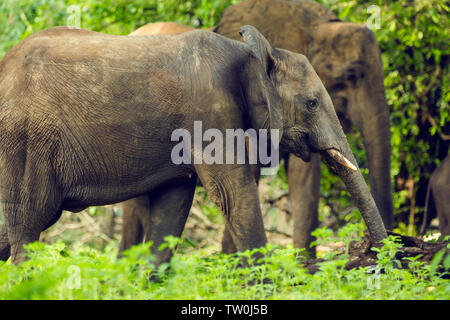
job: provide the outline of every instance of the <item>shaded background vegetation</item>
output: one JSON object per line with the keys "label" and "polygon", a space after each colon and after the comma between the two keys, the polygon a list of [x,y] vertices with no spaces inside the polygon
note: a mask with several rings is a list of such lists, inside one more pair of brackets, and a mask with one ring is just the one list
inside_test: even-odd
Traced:
{"label": "shaded background vegetation", "polygon": [[[323,4],[334,11],[342,20],[363,23],[370,21],[372,14],[368,9],[370,5],[376,5],[381,15],[379,28],[373,29],[382,51],[387,99],[391,113],[392,151],[392,167],[391,172],[394,188],[395,230],[405,234],[415,235],[422,222],[427,184],[433,170],[448,153],[450,135],[449,84],[449,3],[443,0],[391,1],[374,0],[362,1],[320,0]],[[77,23],[77,9],[80,14],[79,19],[80,27],[100,32],[124,35],[149,22],[164,21],[176,21],[196,27],[205,28],[216,25],[220,19],[222,11],[238,0],[194,0],[190,1],[172,0],[158,1],[152,0],[3,0],[0,5],[0,58],[14,45],[31,34],[48,27]],[[322,181],[320,209],[322,223],[337,228],[349,220],[361,220],[358,211],[351,206],[350,198],[342,183],[323,166],[324,173]],[[264,213],[275,226],[279,225],[281,211],[285,213],[288,220],[290,210],[285,197],[287,189],[285,172],[281,169],[277,177],[268,178],[262,183]],[[217,233],[216,223],[220,222],[220,213],[208,202],[206,194],[201,191],[200,199],[194,205],[194,215],[201,224],[209,226],[208,232]],[[361,137],[356,132],[348,138],[357,159],[367,178],[367,168]],[[93,208],[87,211],[83,219],[98,215],[121,216],[120,208],[101,209]],[[105,241],[114,236],[114,225],[106,225]],[[277,234],[290,233],[280,227]],[[92,232],[100,232],[103,227],[99,227]]]}

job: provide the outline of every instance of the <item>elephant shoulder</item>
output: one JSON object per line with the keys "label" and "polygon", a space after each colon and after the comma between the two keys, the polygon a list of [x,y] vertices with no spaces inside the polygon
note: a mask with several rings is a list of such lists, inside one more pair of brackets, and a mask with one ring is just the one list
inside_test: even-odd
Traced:
{"label": "elephant shoulder", "polygon": [[190,31],[186,32],[181,35],[183,37],[188,41],[191,41],[191,45],[197,43],[203,48],[208,50],[211,49],[216,50],[222,47],[227,48],[235,46],[236,41],[230,39],[226,37],[216,33],[207,30],[201,29],[197,29]]}
{"label": "elephant shoulder", "polygon": [[233,40],[221,35],[205,30],[195,30],[182,34],[185,43],[184,47],[188,55],[197,55],[201,57],[205,64],[215,66],[221,70],[226,70],[230,67],[240,66],[254,56],[254,55],[248,46],[241,42]]}

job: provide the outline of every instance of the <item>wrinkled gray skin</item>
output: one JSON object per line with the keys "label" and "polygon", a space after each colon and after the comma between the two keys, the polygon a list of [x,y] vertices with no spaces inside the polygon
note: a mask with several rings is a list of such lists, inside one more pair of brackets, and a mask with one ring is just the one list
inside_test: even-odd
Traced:
{"label": "wrinkled gray skin", "polygon": [[[178,35],[133,37],[107,35],[80,29],[58,27],[39,32],[29,37],[9,51],[0,64],[0,169],[2,173],[0,196],[5,222],[0,231],[0,259],[5,260],[10,256],[15,264],[25,259],[23,245],[39,239],[40,233],[58,220],[63,210],[77,212],[89,206],[110,204],[146,194],[150,203],[151,221],[148,240],[154,240],[153,248],[157,248],[167,234],[180,236],[191,205],[198,175],[211,199],[222,212],[236,248],[241,251],[265,245],[266,241],[255,179],[248,164],[213,164],[173,165],[170,152],[177,142],[171,142],[171,134],[175,129],[184,128],[193,134],[193,120],[202,120],[203,130],[214,128],[221,130],[238,128],[279,129],[283,148],[307,160],[311,151],[339,150],[350,162],[355,162],[327,92],[305,56],[273,48],[255,28],[248,26],[241,29],[245,44],[205,31],[194,31]],[[372,236],[378,241],[387,236],[380,215],[359,171],[351,171],[342,167],[328,157],[330,166],[336,167],[358,204]],[[157,251],[157,265],[170,258],[170,250]]]}
{"label": "wrinkled gray skin", "polygon": [[[391,158],[389,109],[386,102],[385,94],[383,69],[379,47],[373,34],[365,25],[340,21],[331,11],[314,1],[308,0],[287,1],[283,0],[247,0],[226,9],[220,22],[214,31],[218,33],[237,40],[236,31],[242,23],[255,26],[274,46],[303,54],[308,58],[330,95],[344,132],[348,133],[354,124],[360,131],[367,156],[371,191],[387,229],[393,229],[393,212],[390,167]],[[316,155],[307,163],[291,155],[288,160],[287,172],[294,227],[294,247],[309,248],[311,233],[318,225],[318,204],[320,196],[320,158]],[[223,244],[225,253],[234,249],[225,233]]]}
{"label": "wrinkled gray skin", "polygon": [[438,217],[439,221],[439,227],[442,237],[443,238],[450,235],[450,157],[448,154],[445,159],[441,163],[434,171],[429,181],[426,199],[424,218],[424,222],[421,231],[421,235],[425,234],[426,228],[432,217]]}

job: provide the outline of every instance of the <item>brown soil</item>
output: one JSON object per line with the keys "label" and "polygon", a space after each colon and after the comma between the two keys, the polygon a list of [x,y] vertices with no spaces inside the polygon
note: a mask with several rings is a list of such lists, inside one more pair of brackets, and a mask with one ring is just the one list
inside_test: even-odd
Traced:
{"label": "brown soil", "polygon": [[[420,256],[417,260],[430,264],[436,253],[447,246],[447,243],[441,242],[431,243],[433,242],[426,242],[416,237],[406,236],[391,232],[388,232],[388,235],[398,236],[403,246],[396,255],[396,259],[400,262],[402,268],[407,269],[409,261],[404,258]],[[367,232],[361,241],[355,241],[350,243],[349,252],[349,260],[345,267],[348,270],[354,268],[376,265],[377,257],[377,252],[370,249],[374,246]],[[318,263],[324,261],[323,259],[311,259],[304,262],[304,266],[312,273],[316,272],[319,268]],[[437,270],[439,272],[444,272],[443,266],[439,266]],[[448,274],[443,276],[447,278]]]}

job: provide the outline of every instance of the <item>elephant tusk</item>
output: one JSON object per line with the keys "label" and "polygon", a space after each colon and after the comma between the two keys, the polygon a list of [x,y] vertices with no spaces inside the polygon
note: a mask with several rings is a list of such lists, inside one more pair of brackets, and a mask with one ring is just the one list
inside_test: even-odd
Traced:
{"label": "elephant tusk", "polygon": [[354,165],[338,151],[334,149],[326,149],[327,153],[337,162],[345,167],[355,171],[357,170],[356,166]]}

